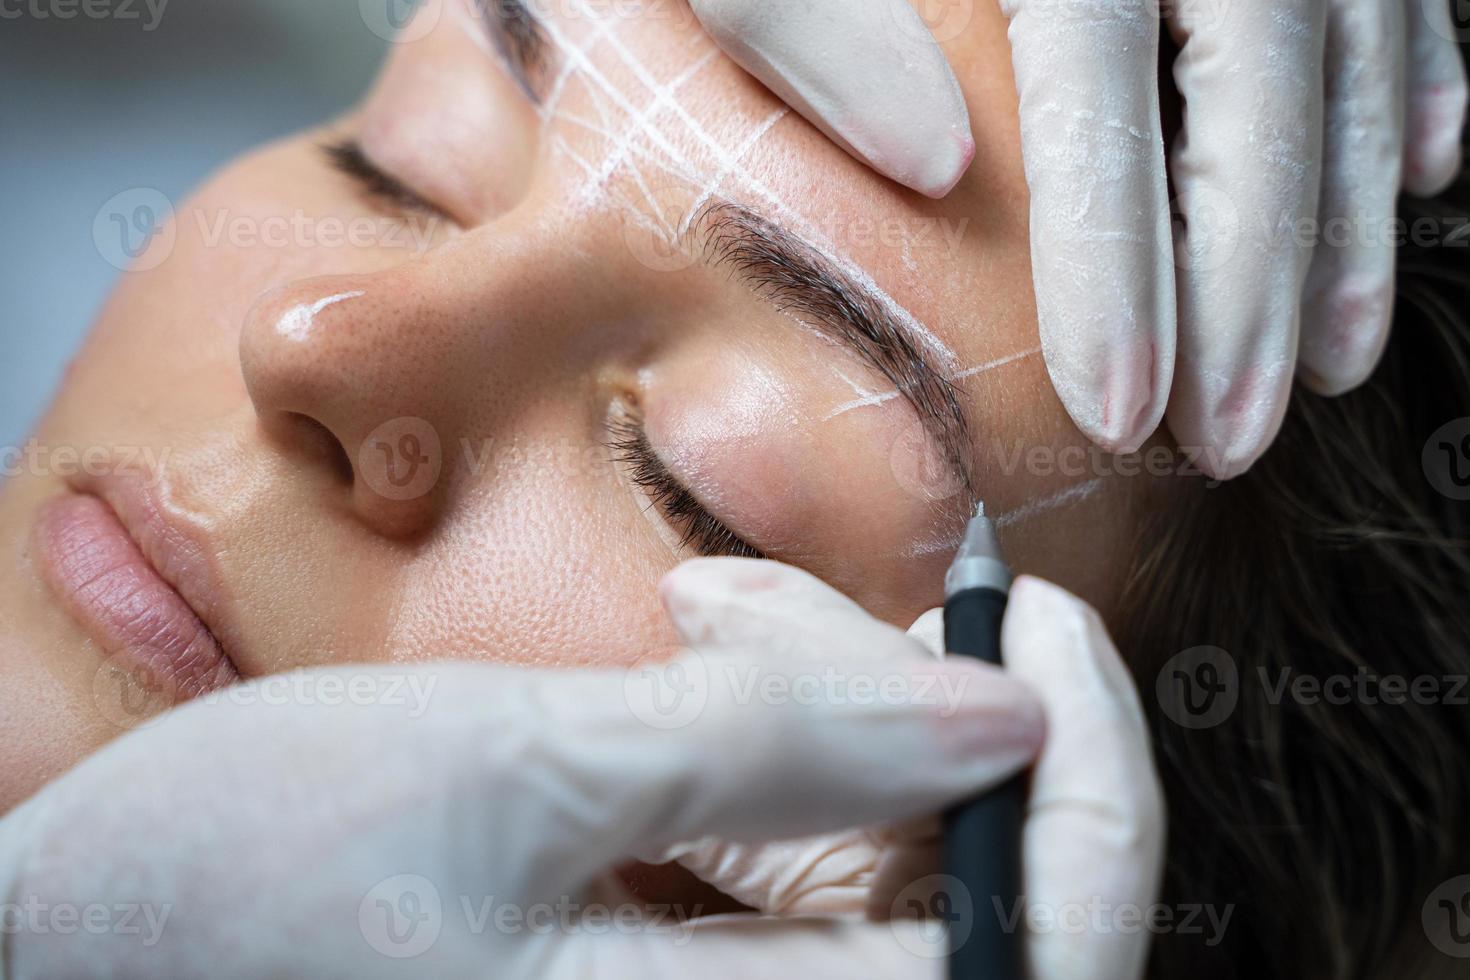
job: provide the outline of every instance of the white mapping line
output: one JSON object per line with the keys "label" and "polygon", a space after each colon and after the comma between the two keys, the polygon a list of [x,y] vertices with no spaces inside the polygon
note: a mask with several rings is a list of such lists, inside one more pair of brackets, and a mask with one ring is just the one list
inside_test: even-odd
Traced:
{"label": "white mapping line", "polygon": [[[591,60],[586,53],[568,42],[552,19],[543,22],[548,34],[566,56],[574,61],[584,80],[591,82],[631,117],[637,117],[646,113],[647,109],[639,111],[623,93],[606,78]],[[690,171],[694,169],[691,161],[653,125],[645,126],[645,132],[651,141],[678,165]],[[611,41],[616,42],[616,34],[610,31],[605,35]],[[626,50],[622,43],[616,43],[619,49]]]}
{"label": "white mapping line", "polygon": [[297,305],[283,314],[277,322],[276,327],[278,333],[294,341],[303,341],[307,339],[311,331],[315,317],[328,308],[339,303],[365,295],[365,291],[353,291],[334,295],[320,300],[314,303]]}
{"label": "white mapping line", "polygon": [[[614,144],[620,137],[613,132],[613,124],[610,120],[609,97],[605,92],[600,92],[596,85],[586,84],[586,91],[601,122],[600,126],[583,117],[559,110],[556,119],[580,125]],[[650,149],[637,142],[633,142],[628,146],[632,152],[641,157],[649,164],[693,187],[699,183],[699,179],[690,167],[672,157],[660,158],[655,149]]]}
{"label": "white mapping line", "polygon": [[[679,117],[689,129],[716,157],[720,165],[783,212],[800,222],[808,232],[813,230],[812,223],[788,206],[769,188],[743,168],[718,141],[713,139],[682,105],[670,97],[669,89],[653,78],[616,35],[609,35],[608,41],[631,72]],[[951,368],[957,360],[955,353],[909,311],[900,305],[863,270],[837,254],[830,242],[825,242],[824,256],[852,278],[858,281],[883,304],[890,315],[899,319]],[[581,0],[570,1],[586,12]]]}
{"label": "white mapping line", "polygon": [[840,405],[824,417],[821,421],[829,421],[848,412],[859,408],[879,406],[898,397],[900,393],[896,390],[885,392],[874,392],[861,386],[842,371],[834,368],[835,373],[849,386],[857,397]]}
{"label": "white mapping line", "polygon": [[[712,198],[720,185],[729,175],[729,169],[723,163],[716,172],[714,177],[707,183],[694,203],[690,208],[679,230],[681,238],[687,233],[691,224],[703,208]],[[769,131],[789,113],[789,108],[783,106],[764,119],[751,134],[743,141],[734,154],[734,162],[738,165]]]}
{"label": "white mapping line", "polygon": [[[799,225],[827,259],[871,293],[890,315],[900,320],[950,368],[957,360],[955,353],[909,311],[899,304],[862,269],[839,254],[815,225],[786,204],[767,186],[751,174],[671,96],[670,88],[656,80],[611,30],[604,35],[628,69],[654,94],[656,102],[663,102],[715,156],[727,175],[734,176]],[[646,118],[648,109],[640,111],[598,69],[586,52],[569,42],[549,18],[544,24],[548,34],[586,79],[593,83],[634,118]],[[645,132],[651,141],[681,167],[691,169],[692,162],[653,125],[645,125]],[[581,15],[595,17],[580,0],[570,0]]]}
{"label": "white mapping line", "polygon": [[[555,100],[551,104],[551,116],[580,125],[614,145],[616,151],[605,158],[602,166],[593,171],[586,160],[575,153],[564,139],[558,139],[557,147],[570,154],[581,165],[588,180],[584,188],[584,197],[608,193],[607,179],[630,149],[661,170],[693,184],[693,178],[678,173],[633,141],[641,122],[645,131],[653,129],[645,122],[656,103],[651,103],[638,113],[625,98],[620,100],[630,119],[629,127],[619,136],[612,134],[606,98],[615,94],[606,79],[592,78],[588,71],[592,67],[587,51],[602,39],[612,35],[611,20],[599,20],[597,29],[584,47],[575,46],[549,22],[546,26],[554,42],[563,53],[564,65],[559,75]],[[644,178],[642,170],[634,163],[628,169],[655,221],[651,223],[639,211],[638,206],[621,195],[616,195],[618,202],[636,213],[640,223],[662,238],[672,241],[676,232],[671,223],[664,220],[662,209]],[[600,125],[555,108],[568,78],[574,73],[583,78],[589,96],[600,120]],[[696,63],[689,71],[690,77],[703,66]],[[599,96],[598,85],[604,90]]]}
{"label": "white mapping line", "polygon": [[[653,116],[668,102],[663,92],[654,92],[650,100],[643,109],[632,115],[627,127],[616,142],[612,153],[605,159],[598,178],[594,182],[594,189],[600,190],[612,176],[627,160],[630,145],[641,135],[655,130],[652,121]],[[676,78],[669,83],[668,92],[672,93],[685,84],[712,61],[719,52],[712,50],[689,66]],[[629,163],[629,168],[641,185],[643,180],[636,163]],[[616,46],[622,46],[614,34],[608,34],[608,40]]]}
{"label": "white mapping line", "polygon": [[[624,213],[631,216],[643,229],[656,236],[667,236],[671,231],[666,223],[662,223],[660,214],[660,223],[656,223],[643,213],[636,203],[619,192],[612,192],[617,202],[623,206]],[[578,153],[562,135],[556,134],[553,138],[553,145],[576,163],[590,179],[595,174],[597,167]]]}
{"label": "white mapping line", "polygon": [[[617,142],[619,137],[613,130],[609,115],[608,96],[591,83],[584,87],[600,122],[595,122],[585,117],[560,109],[555,110],[554,118],[583,128],[589,132],[604,139],[610,144]],[[692,186],[698,184],[698,179],[691,170],[657,157],[654,152],[635,142],[629,148],[652,166]],[[587,176],[592,179],[598,170],[594,169],[588,172]],[[648,194],[646,186],[641,186],[646,198]],[[568,58],[566,63],[573,64],[575,59]],[[634,174],[641,184],[641,174]],[[605,28],[599,35],[606,34]]]}
{"label": "white mapping line", "polygon": [[994,522],[998,528],[1027,521],[1039,515],[1090,497],[1102,487],[1105,481],[1101,478],[1097,478],[1072,486],[1058,493],[1029,503],[1019,508],[999,516]]}
{"label": "white mapping line", "polygon": [[[629,147],[634,154],[643,158],[646,163],[677,179],[686,183],[691,187],[698,186],[699,180],[692,172],[676,169],[676,165],[660,159],[650,150],[635,143]],[[605,139],[610,143],[618,138],[609,131],[599,127],[597,123],[584,117],[562,111],[557,114],[557,120],[584,128],[589,132]],[[594,167],[588,176],[591,177],[600,171],[601,167]]]}
{"label": "white mapping line", "polygon": [[956,552],[963,540],[963,532],[935,541],[920,542],[913,545],[903,554],[905,558],[924,558],[936,554],[947,552]]}
{"label": "white mapping line", "polygon": [[[882,405],[898,397],[902,393],[897,390],[893,390],[877,393],[864,390],[844,375],[838,372],[859,397],[839,405],[821,420],[828,421],[854,410]],[[1041,354],[1041,347],[1036,347],[969,368],[948,376],[949,381],[959,381]]]}
{"label": "white mapping line", "polygon": [[[1071,487],[1052,495],[1029,503],[995,518],[994,523],[997,529],[1028,521],[1040,515],[1089,497],[1101,489],[1105,481],[1100,477]],[[940,540],[916,543],[906,553],[907,558],[922,558],[941,553],[956,551],[964,539],[964,530]]]}
{"label": "white mapping line", "polygon": [[948,380],[955,381],[964,380],[1000,367],[1041,354],[1043,349],[1039,346],[1000,358],[959,372],[951,376]]}
{"label": "white mapping line", "polygon": [[[579,70],[579,60],[585,60],[595,46],[610,33],[612,21],[606,19],[597,21],[597,26],[582,46],[575,48],[580,58],[566,57],[546,97],[538,108],[544,120],[557,116],[560,101],[568,81]],[[558,35],[553,37],[555,42],[565,56],[568,52],[564,37]],[[603,122],[607,123],[605,116]]]}

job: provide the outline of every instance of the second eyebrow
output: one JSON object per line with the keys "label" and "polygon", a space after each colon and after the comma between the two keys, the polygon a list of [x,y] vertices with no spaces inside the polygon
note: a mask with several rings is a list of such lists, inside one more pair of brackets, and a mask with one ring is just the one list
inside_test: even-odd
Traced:
{"label": "second eyebrow", "polygon": [[545,67],[549,45],[545,32],[537,17],[524,0],[470,0],[479,15],[492,44],[509,65],[522,89],[533,102],[541,101],[534,82]]}
{"label": "second eyebrow", "polygon": [[726,201],[716,201],[702,209],[690,226],[704,235],[707,255],[714,262],[727,264],[781,310],[808,315],[823,331],[850,348],[889,381],[908,400],[958,476],[971,500],[975,497],[970,462],[970,429],[953,384],[925,355],[907,327],[894,319],[866,289],[833,265],[816,248],[748,208]]}

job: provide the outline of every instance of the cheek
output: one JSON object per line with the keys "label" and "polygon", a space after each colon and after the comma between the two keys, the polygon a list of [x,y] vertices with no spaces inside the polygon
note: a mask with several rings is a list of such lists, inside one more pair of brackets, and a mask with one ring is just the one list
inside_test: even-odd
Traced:
{"label": "cheek", "polygon": [[410,562],[391,598],[395,607],[386,651],[398,660],[469,659],[548,668],[628,665],[645,656],[673,654],[678,642],[663,614],[654,586],[674,562],[648,531],[630,492],[617,483],[603,447],[579,437],[572,452],[565,429],[530,421],[512,439],[480,448],[480,473],[441,534]]}

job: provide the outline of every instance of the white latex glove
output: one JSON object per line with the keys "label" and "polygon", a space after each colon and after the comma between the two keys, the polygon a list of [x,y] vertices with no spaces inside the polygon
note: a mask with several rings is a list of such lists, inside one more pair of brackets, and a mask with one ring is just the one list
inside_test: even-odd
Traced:
{"label": "white latex glove", "polygon": [[843,148],[884,175],[929,197],[942,198],[954,187],[971,163],[975,150],[967,107],[957,79],[925,23],[905,0],[803,0],[789,3],[772,0],[689,0],[694,13],[721,49]]}
{"label": "white latex glove", "polygon": [[[1157,894],[1164,838],[1163,804],[1137,691],[1095,612],[1075,597],[1044,581],[1022,576],[1013,588],[1003,629],[1002,646],[1007,670],[1040,696],[1048,726],[1045,747],[1034,771],[1023,844],[1024,887],[1029,904],[1056,916],[1086,908],[1148,908]],[[881,671],[942,656],[942,609],[924,614],[901,641],[895,629],[884,644],[871,639],[876,625],[858,606],[820,581],[797,570],[767,562],[706,560],[687,563],[666,579],[666,605],[684,641],[701,649],[762,647],[793,664],[811,660],[811,651],[847,648]],[[772,843],[744,844],[712,839],[676,846],[664,854],[761,912],[783,915],[866,913],[884,919],[915,882],[940,871],[938,821],[921,820]],[[1140,930],[1115,929],[1101,933],[1054,930],[1026,934],[1026,951],[1033,980],[1129,980],[1143,975],[1149,936]],[[895,937],[851,921],[843,925],[853,955],[836,957],[829,971],[809,968],[819,976],[938,977],[941,971],[893,958]],[[816,920],[808,927],[814,939],[830,942],[831,924]],[[779,959],[760,959],[766,972],[751,968],[750,976],[772,976]],[[918,948],[923,940],[905,932],[906,949]],[[801,935],[801,927],[787,924],[788,936]]]}
{"label": "white latex glove", "polygon": [[[1027,180],[1032,198],[1032,258],[1043,352],[1058,395],[1081,431],[1110,451],[1134,451],[1155,431],[1167,407],[1173,436],[1212,477],[1225,479],[1243,472],[1266,450],[1279,428],[1295,372],[1322,394],[1344,393],[1368,378],[1386,343],[1392,299],[1395,193],[1436,194],[1458,173],[1467,83],[1447,0],[1000,0],[1010,27]],[[802,3],[693,0],[694,10],[723,49],[820,127],[885,174],[933,195],[953,185],[953,158],[939,131],[958,131],[954,90],[934,61],[940,54],[910,29],[879,31],[875,24],[908,24],[911,0],[808,0]],[[1181,224],[1173,229],[1159,103],[1159,12],[1182,49],[1173,74],[1187,107],[1184,129],[1168,158]],[[914,182],[928,151],[937,177]]]}

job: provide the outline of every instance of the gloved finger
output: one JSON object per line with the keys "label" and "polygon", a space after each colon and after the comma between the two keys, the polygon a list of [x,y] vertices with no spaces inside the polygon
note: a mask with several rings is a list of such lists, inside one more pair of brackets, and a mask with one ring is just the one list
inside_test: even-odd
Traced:
{"label": "gloved finger", "polygon": [[923,20],[906,0],[807,0],[801,3],[771,3],[758,0],[691,0],[691,7],[714,41],[734,60],[847,151],[891,179],[933,198],[944,197],[965,173],[975,153],[967,106],[953,71]]}
{"label": "gloved finger", "polygon": [[673,859],[703,881],[761,913],[775,915],[855,915],[864,909],[876,868],[888,845],[887,835],[871,829],[858,829],[787,840],[760,842],[743,842],[714,837],[674,847],[648,859],[651,864]]}
{"label": "gloved finger", "polygon": [[1460,170],[1467,100],[1466,69],[1458,48],[1459,31],[1452,19],[1451,0],[1408,0],[1407,122],[1404,146],[1404,188],[1411,194],[1427,197],[1439,193],[1451,183]]}
{"label": "gloved finger", "polygon": [[1184,126],[1170,157],[1184,227],[1176,239],[1180,325],[1178,374],[1169,406],[1170,426],[1179,444],[1194,453],[1206,474],[1224,480],[1242,473],[1266,450],[1278,431],[1290,393],[1298,347],[1300,304],[1313,247],[1297,231],[1317,216],[1323,116],[1323,54],[1327,8],[1316,0],[1283,0],[1273,3],[1212,4],[1209,12],[1189,3],[1170,13],[1168,23],[1181,48],[1173,73],[1185,106]]}
{"label": "gloved finger", "polygon": [[[1041,580],[1023,576],[1014,584],[1003,629],[1003,650],[1008,670],[1037,691],[1046,709],[1047,740],[1034,771],[1022,846],[1026,904],[1046,910],[1060,923],[1076,909],[1145,909],[1154,902],[1159,886],[1165,830],[1163,799],[1140,703],[1133,682],[1096,613],[1075,597]],[[1101,929],[1062,928],[1028,934],[1028,955],[1035,980],[1126,980],[1142,977],[1148,950],[1148,931],[1104,925]]]}
{"label": "gloved finger", "polygon": [[[943,828],[939,817],[931,816],[907,823],[899,828],[894,840],[885,850],[874,872],[866,903],[866,915],[875,922],[904,916],[906,910],[899,905],[910,897],[918,899],[920,908],[933,908],[931,898],[948,886],[947,879],[937,878],[943,871]],[[934,886],[925,893],[915,893],[931,878]]]}
{"label": "gloved finger", "polygon": [[1031,249],[1040,336],[1048,371],[1063,405],[1082,432],[1108,450],[1135,451],[1157,427],[1164,412],[1174,368],[1176,333],[1174,271],[1158,85],[1159,28],[1157,6],[1146,0],[1101,0],[1080,4],[1059,4],[1036,0],[1001,0],[1007,18],[1018,94],[1025,175],[1031,195]]}
{"label": "gloved finger", "polygon": [[[677,861],[700,879],[757,911],[775,915],[857,914],[866,906],[875,872],[887,851],[903,846],[904,829],[858,828],[797,839],[750,842],[711,837],[677,845],[647,859],[651,862]],[[854,602],[805,572],[765,561],[740,561],[732,573],[753,577],[776,576],[786,580],[791,597],[811,597],[793,613],[806,609],[808,615],[824,601],[850,612]],[[908,635],[924,644],[931,641],[942,651],[942,610],[930,610],[908,629]],[[736,601],[732,617],[710,608],[710,613],[730,623],[722,629],[726,638],[749,631],[741,626],[752,618]],[[724,569],[726,560],[696,562],[684,569],[685,576],[698,576],[705,568]],[[907,659],[916,657],[917,649],[894,646],[891,653]],[[690,625],[703,633],[710,621]],[[941,632],[930,637],[937,626]]]}
{"label": "gloved finger", "polygon": [[922,645],[894,626],[877,621],[851,599],[802,569],[769,560],[730,558],[706,558],[687,561],[666,576],[660,586],[661,599],[680,638],[689,645],[755,646],[789,658],[836,658],[845,664],[897,661],[914,665],[933,661]]}
{"label": "gloved finger", "polygon": [[[837,614],[823,601],[812,602],[813,584],[792,570],[753,576],[751,561],[699,562],[667,577],[661,590],[676,619],[706,623],[741,623],[742,643],[723,643],[719,634],[667,665],[638,668],[597,691],[555,701],[565,709],[547,718],[546,727],[563,734],[536,750],[539,758],[564,742],[567,749],[533,772],[557,778],[562,787],[536,787],[537,799],[593,798],[598,808],[567,808],[559,818],[588,821],[549,836],[589,842],[576,856],[557,855],[584,878],[624,857],[656,853],[680,842],[710,837],[749,841],[783,840],[904,819],[983,790],[1026,764],[1042,736],[1035,697],[1001,671],[975,663],[934,661],[900,632],[854,607]],[[793,627],[792,609],[813,608],[827,632],[808,632],[805,655],[770,652]],[[794,583],[795,598],[786,596],[781,583]]]}
{"label": "gloved finger", "polygon": [[934,658],[943,658],[946,654],[944,638],[943,608],[936,608],[928,611],[921,615],[908,630],[908,635],[918,641]]}
{"label": "gloved finger", "polygon": [[1378,362],[1388,338],[1394,286],[1395,250],[1390,228],[1394,218],[1404,150],[1404,54],[1405,12],[1400,0],[1333,0],[1330,6],[1326,47],[1324,142],[1318,233],[1303,298],[1298,374],[1311,389],[1325,395],[1341,394],[1364,382]]}
{"label": "gloved finger", "polygon": [[904,920],[879,923],[856,919],[727,915],[635,931],[613,931],[600,935],[572,934],[560,938],[542,975],[550,980],[592,977],[627,977],[642,980],[683,980],[688,977],[718,977],[722,980],[766,980],[771,977],[800,977],[815,980],[851,980],[854,976],[882,980],[943,980],[945,933],[933,923]]}

